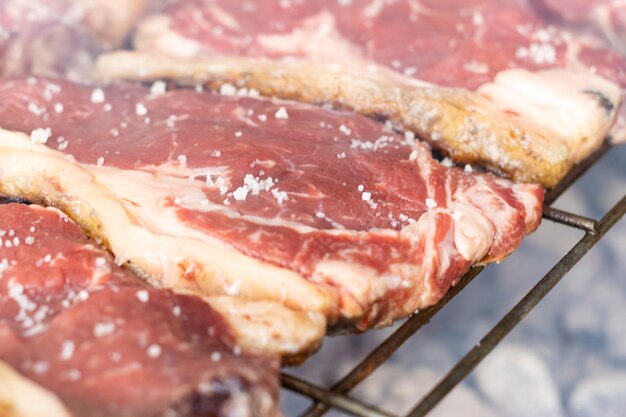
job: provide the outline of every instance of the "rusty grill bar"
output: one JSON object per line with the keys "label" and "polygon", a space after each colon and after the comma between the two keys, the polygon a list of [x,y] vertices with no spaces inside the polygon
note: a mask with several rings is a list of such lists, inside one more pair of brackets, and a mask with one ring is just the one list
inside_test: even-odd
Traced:
{"label": "rusty grill bar", "polygon": [[[468,352],[452,368],[426,395],[422,397],[406,417],[418,417],[425,416],[485,358],[528,314],[588,252],[626,213],[626,194],[598,221],[580,215],[555,208],[550,206],[591,167],[607,153],[611,145],[605,144],[601,149],[575,167],[560,184],[546,194],[543,217],[547,220],[584,231],[584,235],[522,299]],[[478,266],[472,268],[437,304],[421,311],[405,320],[403,324],[373,350],[347,374],[330,388],[323,388],[302,379],[283,373],[281,379],[283,387],[313,400],[313,404],[302,413],[299,417],[320,417],[332,408],[360,417],[401,417],[347,396],[349,392],[368,377],[380,366],[407,340],[423,326],[481,272],[485,267]]]}

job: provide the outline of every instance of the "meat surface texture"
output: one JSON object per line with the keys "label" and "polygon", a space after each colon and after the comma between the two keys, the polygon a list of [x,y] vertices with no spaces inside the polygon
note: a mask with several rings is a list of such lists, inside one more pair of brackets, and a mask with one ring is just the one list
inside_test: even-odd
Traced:
{"label": "meat surface texture", "polygon": [[626,3],[621,0],[530,0],[540,12],[544,13],[555,22],[564,23],[580,28],[588,28],[597,32],[605,37],[622,55],[626,55]]}
{"label": "meat surface texture", "polygon": [[[149,79],[168,78],[217,86],[228,82],[255,88],[262,93],[313,102],[332,102],[368,115],[387,117],[405,129],[411,130],[461,163],[477,163],[520,181],[536,182],[548,187],[555,185],[572,165],[595,150],[614,127],[626,82],[625,60],[607,46],[603,37],[567,30],[538,13],[540,8],[523,0],[459,0],[443,2],[432,0],[277,1],[237,2],[214,0],[178,1],[164,12],[147,18],[139,27],[135,43],[137,53],[124,52],[102,57],[97,68],[103,78]],[[158,57],[159,52],[175,58]]]}
{"label": "meat surface texture", "polygon": [[4,0],[0,4],[0,75],[58,75],[77,80],[88,79],[91,74],[94,57],[99,52],[120,47],[140,17],[150,6],[151,2],[146,0]]}
{"label": "meat surface texture", "polygon": [[[105,416],[128,417],[182,416],[279,416],[278,406],[278,356],[247,352],[240,347],[226,320],[201,298],[148,287],[131,272],[117,266],[110,255],[85,237],[81,229],[58,210],[18,204],[0,205],[0,362],[0,408],[5,416],[35,417],[48,416],[96,417]],[[50,408],[43,414],[36,414],[44,405]]]}
{"label": "meat surface texture", "polygon": [[[471,173],[472,167],[450,168],[450,161],[436,162],[429,148],[408,135],[400,136],[384,125],[359,115],[302,104],[180,90],[164,92],[164,85],[157,83],[150,89],[127,85],[96,88],[55,81],[29,79],[4,81],[0,86],[0,127],[0,184],[3,194],[47,202],[63,210],[111,249],[119,263],[127,262],[157,284],[208,294],[227,294],[249,299],[277,301],[289,308],[326,314],[332,327],[345,326],[361,330],[385,324],[436,302],[474,263],[500,260],[510,254],[539,223],[544,192],[537,186],[511,183],[488,174]],[[45,91],[59,90],[51,99]]]}

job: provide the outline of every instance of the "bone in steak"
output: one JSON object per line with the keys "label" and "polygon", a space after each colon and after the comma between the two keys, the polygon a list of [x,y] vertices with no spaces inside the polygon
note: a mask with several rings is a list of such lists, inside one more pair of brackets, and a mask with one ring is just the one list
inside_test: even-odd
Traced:
{"label": "bone in steak", "polygon": [[[471,168],[449,168],[434,160],[429,149],[409,135],[401,136],[369,118],[346,112],[332,111],[309,105],[180,90],[163,93],[163,84],[154,85],[153,94],[141,86],[113,85],[100,89],[63,82],[30,79],[1,82],[0,127],[0,190],[9,195],[50,202],[70,214],[90,232],[105,241],[121,263],[127,261],[163,285],[185,288],[203,293],[224,293],[252,299],[273,300],[292,308],[326,313],[332,326],[347,325],[362,329],[384,324],[436,302],[474,263],[500,260],[512,252],[539,223],[543,193],[538,186],[511,183],[487,174],[470,173]],[[47,102],[46,93],[54,83],[60,92]],[[55,112],[56,102],[63,103],[63,112]],[[33,113],[27,109],[34,106],[44,111]],[[94,91],[103,102],[93,103]]]}
{"label": "bone in steak", "polygon": [[[239,347],[227,321],[200,298],[148,287],[130,272],[117,266],[110,255],[85,237],[81,229],[58,210],[17,204],[0,205],[0,387],[0,412],[3,416],[38,417],[58,414],[67,417],[234,416],[280,416],[277,407],[278,385],[278,356],[247,352]],[[42,414],[35,414],[42,397],[56,406]],[[30,381],[24,389],[22,377]]]}
{"label": "bone in steak", "polygon": [[[624,59],[604,46],[604,40],[588,34],[580,35],[545,21],[526,1],[504,0],[459,0],[451,1],[421,0],[289,1],[267,0],[248,2],[190,0],[177,2],[161,14],[149,18],[139,27],[135,48],[148,54],[126,52],[101,57],[99,69],[103,77],[134,79],[182,78],[192,82],[242,83],[267,95],[276,95],[313,102],[331,101],[369,115],[385,116],[423,137],[458,161],[481,164],[520,181],[538,182],[549,187],[557,183],[572,165],[596,149],[614,125],[622,94],[619,85],[626,86]],[[176,59],[154,56],[158,52],[174,55]],[[182,63],[180,58],[196,58]]]}

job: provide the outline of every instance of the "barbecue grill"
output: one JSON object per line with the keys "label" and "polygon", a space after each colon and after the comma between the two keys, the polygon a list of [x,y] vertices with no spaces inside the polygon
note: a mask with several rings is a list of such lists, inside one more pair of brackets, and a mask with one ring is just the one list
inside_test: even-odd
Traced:
{"label": "barbecue grill", "polygon": [[[450,371],[421,398],[406,416],[411,417],[425,416],[457,386],[528,314],[620,219],[626,212],[626,194],[600,219],[596,220],[552,207],[556,199],[612,148],[606,144],[589,158],[575,167],[561,183],[546,195],[543,219],[583,231],[584,235],[537,283],[485,336],[454,365]],[[483,271],[484,267],[476,265],[443,298],[439,303],[408,318],[388,337],[373,350],[347,374],[331,387],[322,387],[306,380],[282,372],[281,379],[284,388],[309,398],[313,403],[299,417],[319,417],[334,409],[356,416],[367,417],[396,417],[396,415],[369,404],[350,397],[349,392],[364,381],[410,338],[414,335],[438,313],[451,300],[458,294],[477,276]],[[0,205],[17,200],[0,197]]]}
{"label": "barbecue grill", "polygon": [[[515,306],[508,311],[494,327],[450,369],[448,373],[417,401],[406,417],[418,417],[425,416],[455,388],[528,314],[620,219],[626,214],[626,194],[598,220],[552,207],[553,203],[611,149],[611,145],[606,144],[586,160],[576,166],[560,184],[546,194],[543,218],[570,228],[577,229],[584,232],[583,236],[537,283]],[[451,300],[458,294],[478,275],[483,271],[484,267],[478,266],[472,268],[443,298],[440,302],[409,317],[388,337],[371,351],[368,355],[340,380],[330,387],[323,387],[302,378],[283,373],[281,379],[283,387],[311,400],[312,404],[299,417],[319,417],[334,409],[356,416],[367,417],[394,417],[399,416],[349,396],[350,391],[370,377],[375,370],[387,361],[407,340],[413,336],[426,324]]]}

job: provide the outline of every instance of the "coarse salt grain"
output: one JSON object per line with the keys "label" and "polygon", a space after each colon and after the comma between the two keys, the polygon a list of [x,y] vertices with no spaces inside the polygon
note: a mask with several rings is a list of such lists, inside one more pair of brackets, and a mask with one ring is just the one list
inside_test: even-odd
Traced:
{"label": "coarse salt grain", "polygon": [[38,143],[45,144],[52,135],[51,129],[49,128],[37,128],[32,131],[30,135],[30,139],[32,143]]}
{"label": "coarse salt grain", "polygon": [[65,340],[62,345],[60,356],[61,360],[66,361],[72,358],[73,355],[75,350],[75,344],[74,342],[70,340]]}
{"label": "coarse salt grain", "polygon": [[274,196],[279,204],[284,204],[282,203],[289,200],[288,194],[284,191],[280,191],[276,188],[275,188],[271,190],[271,192]]}
{"label": "coarse salt grain", "polygon": [[103,88],[96,88],[92,91],[90,99],[92,103],[98,104],[100,103],[104,103],[105,99],[105,95],[103,90],[101,89]]}
{"label": "coarse salt grain", "polygon": [[149,301],[150,297],[150,295],[148,291],[146,290],[140,290],[136,292],[136,297],[139,301],[143,303],[147,303]]}
{"label": "coarse salt grain", "polygon": [[452,160],[448,157],[445,157],[441,162],[442,165],[449,168],[453,166],[454,164]]}
{"label": "coarse salt grain", "polygon": [[220,94],[228,96],[233,96],[237,94],[237,89],[234,85],[230,84],[223,84],[220,88]]}
{"label": "coarse salt grain", "polygon": [[472,23],[476,26],[484,26],[485,21],[484,17],[482,13],[478,11],[475,11],[472,16]]}
{"label": "coarse salt grain", "polygon": [[147,351],[147,355],[151,358],[156,358],[160,357],[162,353],[162,349],[160,345],[156,344],[153,344],[148,347]]}
{"label": "coarse salt grain", "polygon": [[93,333],[96,338],[99,338],[104,337],[110,335],[114,333],[116,329],[116,325],[113,323],[96,323],[93,329]]}
{"label": "coarse salt grain", "polygon": [[281,106],[276,112],[275,114],[275,118],[284,120],[289,118],[289,115],[286,109],[284,109],[286,108]]}
{"label": "coarse salt grain", "polygon": [[238,201],[242,201],[246,200],[249,191],[247,187],[239,187],[232,194],[234,199]]}
{"label": "coarse salt grain", "polygon": [[30,112],[38,116],[40,116],[46,112],[45,108],[43,107],[38,106],[36,103],[29,102],[27,107]]}
{"label": "coarse salt grain", "polygon": [[136,114],[139,116],[143,116],[147,115],[148,111],[147,107],[142,103],[137,103],[135,109]]}
{"label": "coarse salt grain", "polygon": [[166,93],[167,91],[167,85],[164,81],[158,80],[151,85],[150,91],[152,95],[162,95]]}
{"label": "coarse salt grain", "polygon": [[417,68],[415,67],[406,67],[403,72],[405,76],[410,77],[411,77],[417,72]]}

